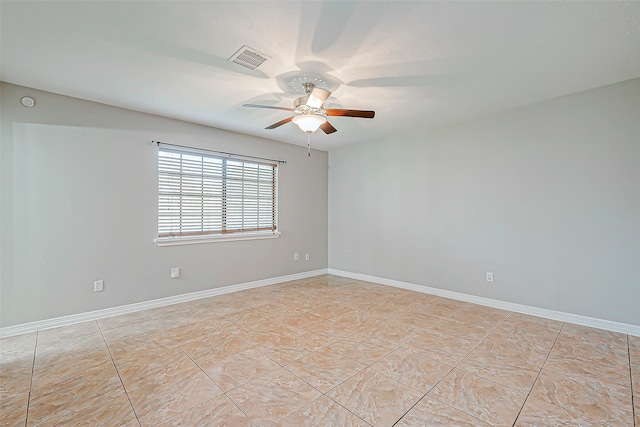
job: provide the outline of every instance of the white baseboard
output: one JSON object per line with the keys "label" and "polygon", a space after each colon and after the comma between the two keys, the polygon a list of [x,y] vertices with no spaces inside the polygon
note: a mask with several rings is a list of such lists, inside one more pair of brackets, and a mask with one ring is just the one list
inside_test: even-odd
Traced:
{"label": "white baseboard", "polygon": [[0,338],[8,337],[87,321],[175,304],[228,293],[327,274],[371,282],[463,301],[530,315],[597,328],[636,336],[640,336],[640,326],[622,323],[513,303],[476,296],[394,280],[328,268],[233,285],[137,303],[38,321],[0,328]]}
{"label": "white baseboard", "polygon": [[420,285],[356,273],[329,268],[328,274],[334,275],[381,284],[458,300],[491,307],[550,319],[565,322],[607,330],[636,336],[640,336],[640,326],[622,323],[579,315],[513,303],[476,296]]}
{"label": "white baseboard", "polygon": [[71,315],[38,321],[22,324],[0,328],[0,338],[8,337],[26,333],[88,321],[160,307],[243,290],[254,288],[327,274],[328,269],[320,269],[311,271],[233,285],[153,300]]}

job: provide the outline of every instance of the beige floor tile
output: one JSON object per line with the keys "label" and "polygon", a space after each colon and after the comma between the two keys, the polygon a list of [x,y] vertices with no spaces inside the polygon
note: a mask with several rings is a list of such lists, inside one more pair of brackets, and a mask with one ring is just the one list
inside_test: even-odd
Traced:
{"label": "beige floor tile", "polygon": [[623,349],[628,348],[628,339],[626,334],[610,331],[569,323],[565,323],[560,332],[560,337],[572,337],[582,341],[592,343],[597,342],[612,348]]}
{"label": "beige floor tile", "polygon": [[438,316],[431,313],[427,307],[424,312],[404,311],[391,318],[392,321],[415,329],[418,329],[424,332],[432,328],[442,321],[445,317]]}
{"label": "beige floor tile", "polygon": [[39,374],[42,372],[46,372],[49,368],[56,369],[61,365],[76,363],[83,365],[90,365],[103,362],[112,359],[104,340],[95,341],[91,340],[90,345],[78,345],[70,347],[64,346],[58,348],[50,344],[37,347],[34,362],[34,374]]}
{"label": "beige floor tile", "polygon": [[553,350],[544,365],[545,371],[552,371],[562,375],[580,378],[582,377],[591,378],[601,378],[616,385],[629,388],[631,387],[631,380],[628,371],[628,364],[623,363],[621,364],[608,358],[588,359],[582,359]]}
{"label": "beige floor tile", "polygon": [[124,363],[116,363],[116,368],[125,386],[131,388],[136,387],[147,379],[165,371],[172,372],[176,370],[176,367],[193,365],[193,362],[179,349],[173,353],[165,353],[160,357],[154,356],[150,354],[142,358],[127,361]]}
{"label": "beige floor tile", "polygon": [[178,371],[165,373],[161,372],[138,383],[132,388],[127,387],[127,394],[142,426],[152,425],[176,415],[204,402],[222,394],[221,390],[199,369],[194,366],[189,369],[182,369]]}
{"label": "beige floor tile", "polygon": [[188,337],[183,340],[178,342],[184,352],[196,362],[205,362],[213,359],[222,358],[241,351],[248,350],[251,346],[240,339],[222,329],[217,329],[210,332],[205,336]]}
{"label": "beige floor tile", "polygon": [[447,405],[426,396],[408,412],[394,427],[400,427],[419,426],[423,427],[427,426],[432,427],[489,427],[491,425]]}
{"label": "beige floor tile", "polygon": [[110,343],[108,345],[110,353],[119,370],[121,367],[130,366],[140,367],[152,363],[156,360],[160,360],[174,357],[178,357],[185,354],[180,347],[162,331],[160,330],[156,332],[145,334],[143,333]]}
{"label": "beige floor tile", "polygon": [[31,382],[32,366],[24,362],[14,362],[12,363],[3,363],[0,367],[0,399],[4,399],[12,396],[24,394],[29,392]]}
{"label": "beige floor tile", "polygon": [[437,297],[430,301],[430,304],[438,305],[438,306],[451,308],[453,310],[463,310],[469,308],[478,307],[478,305],[462,301],[444,297]]}
{"label": "beige floor tile", "polygon": [[251,348],[225,357],[206,360],[207,361],[196,360],[199,366],[222,390],[226,392],[275,370],[279,369],[280,365],[267,357],[254,348]]}
{"label": "beige floor tile", "polygon": [[170,313],[161,315],[157,315],[153,319],[154,322],[165,331],[169,331],[182,325],[195,324],[202,322],[205,323],[212,323],[217,324],[213,319],[211,315],[204,310],[200,309],[191,309],[183,313]]}
{"label": "beige floor tile", "polygon": [[550,426],[565,427],[601,427],[602,423],[594,420],[590,418],[585,414],[578,411],[574,411],[569,408],[552,404],[545,401],[529,397],[515,423],[515,427],[546,427]]}
{"label": "beige floor tile", "polygon": [[100,329],[99,329],[96,321],[88,321],[66,326],[39,331],[37,335],[37,345],[43,347],[48,344],[60,347],[63,343],[66,346],[73,345],[96,337],[100,337]]}
{"label": "beige floor tile", "polygon": [[32,396],[35,397],[44,392],[75,380],[92,380],[113,378],[117,380],[118,374],[112,361],[109,357],[107,353],[105,358],[101,353],[99,358],[92,359],[87,356],[72,358],[68,357],[61,360],[46,364],[36,363],[32,380],[31,389]]}
{"label": "beige floor tile", "polygon": [[36,333],[32,333],[18,336],[0,339],[0,399],[4,399],[12,396],[24,394],[29,392],[32,372],[34,364],[34,357],[36,345]]}
{"label": "beige floor tile", "polygon": [[[202,303],[203,304],[199,307],[203,310],[209,315],[211,319],[215,321],[216,318],[222,318],[225,316],[242,311],[247,310],[247,306],[236,300],[228,297],[227,301],[214,300],[210,300]],[[219,299],[226,296],[225,295],[214,298]]]}
{"label": "beige floor tile", "polygon": [[194,310],[193,306],[192,304],[179,303],[151,309],[145,311],[147,315],[154,319],[162,317],[180,317],[184,315],[187,315]]}
{"label": "beige floor tile", "polygon": [[348,310],[336,316],[330,318],[331,321],[337,324],[346,329],[359,331],[366,328],[368,326],[377,323],[376,317],[366,312],[362,311],[352,310]]}
{"label": "beige floor tile", "polygon": [[379,339],[365,333],[359,333],[342,339],[331,344],[327,347],[344,354],[365,365],[369,365],[396,350],[398,347],[395,345]]}
{"label": "beige floor tile", "polygon": [[607,360],[609,364],[624,366],[628,367],[629,363],[629,352],[627,344],[621,345],[619,342],[613,341],[606,342],[605,339],[595,339],[591,341],[583,337],[566,336],[561,333],[553,347],[552,353],[558,356],[578,360],[599,362]]}
{"label": "beige floor tile", "polygon": [[285,304],[295,309],[313,313],[312,309],[330,301],[327,299],[309,295],[309,293],[303,291],[302,289],[300,294],[294,296],[288,300],[283,302]]}
{"label": "beige floor tile", "polygon": [[227,315],[211,317],[212,321],[219,326],[226,327],[233,325],[251,327],[258,326],[265,322],[266,317],[251,309],[241,310]]}
{"label": "beige floor tile", "polygon": [[463,338],[451,336],[440,336],[428,333],[424,333],[417,338],[406,343],[403,347],[404,348],[429,358],[434,359],[448,365],[455,366],[467,356],[475,347],[478,343],[478,340],[471,340]]}
{"label": "beige floor tile", "polygon": [[501,323],[509,317],[510,312],[488,308],[488,307],[475,306],[473,307],[458,311],[453,314],[450,319],[460,323],[472,325],[483,326],[489,330],[497,328]]}
{"label": "beige floor tile", "polygon": [[181,347],[184,349],[189,348],[190,344],[195,344],[203,342],[207,342],[210,335],[214,335],[222,330],[220,326],[210,321],[200,321],[200,322],[180,324],[171,328],[164,328],[165,333]]}
{"label": "beige floor tile", "polygon": [[469,373],[499,384],[525,393],[529,393],[540,371],[539,369],[520,364],[518,359],[481,350],[476,349],[469,354],[457,367],[459,369]]}
{"label": "beige floor tile", "polygon": [[508,329],[512,333],[526,333],[549,334],[558,335],[564,323],[562,322],[535,316],[519,313],[513,313],[502,323],[501,327]]}
{"label": "beige floor tile", "polygon": [[405,349],[399,349],[372,365],[371,368],[421,392],[427,393],[454,368],[431,359],[426,358]]}
{"label": "beige floor tile", "polygon": [[635,421],[635,425],[636,427],[640,426],[640,399],[634,397],[634,407]]}
{"label": "beige floor tile", "polygon": [[640,399],[640,363],[632,363],[630,367],[632,382],[633,395],[637,397],[639,401]]}
{"label": "beige floor tile", "polygon": [[414,305],[409,308],[409,311],[423,313],[427,314],[433,317],[437,317],[442,319],[451,317],[456,313],[466,307],[465,306],[459,305],[451,300],[440,298],[436,298],[426,303],[419,305]]}
{"label": "beige floor tile", "polygon": [[500,324],[499,329],[512,334],[529,335],[539,337],[544,337],[555,341],[561,330],[564,325],[563,322],[517,313],[512,313],[509,317]]}
{"label": "beige floor tile", "polygon": [[405,414],[424,394],[400,383],[387,376],[380,373],[371,368],[367,368],[352,377],[329,392],[327,396],[334,400],[373,426],[391,426]]}
{"label": "beige floor tile", "polygon": [[468,323],[461,323],[456,319],[451,318],[440,321],[428,330],[429,333],[442,336],[453,336],[473,340],[480,341],[487,337],[492,332],[495,330],[495,326],[487,326],[482,324]]}
{"label": "beige floor tile", "polygon": [[165,333],[154,319],[149,318],[149,321],[139,322],[133,325],[125,325],[101,331],[104,341],[108,344],[113,344],[120,341],[141,339],[139,338],[141,337],[149,339],[157,339],[157,336],[167,337]]}
{"label": "beige floor tile", "polygon": [[505,320],[515,313],[505,310],[497,308],[475,304],[472,304],[462,311],[466,313],[477,313],[485,315],[494,318],[498,318],[501,320]]}
{"label": "beige floor tile", "polygon": [[526,398],[526,394],[522,393],[460,370],[455,369],[430,392],[428,396],[482,420],[494,426],[512,426]]}
{"label": "beige floor tile", "polygon": [[137,311],[139,312],[128,313],[123,315],[119,315],[96,320],[101,331],[104,331],[124,326],[130,326],[151,321],[152,320],[145,311]]}
{"label": "beige floor tile", "polygon": [[286,366],[286,369],[290,371],[320,391],[325,393],[366,367],[366,366],[354,360],[346,355],[326,347],[318,351],[302,358]]}
{"label": "beige floor tile", "polygon": [[523,426],[633,426],[640,427],[640,338],[516,313],[392,287],[336,276],[322,275],[71,325],[0,340],[0,425],[23,425],[27,407],[28,426],[85,425],[140,427],[134,408],[143,426],[155,424],[170,425],[320,425],[390,425],[402,418],[397,425],[462,426],[512,425]]}
{"label": "beige floor tile", "polygon": [[259,345],[271,340],[274,334],[294,335],[298,333],[280,323],[274,321],[275,319],[265,320],[265,321],[259,325],[253,326],[234,324],[223,329],[228,332],[234,335],[251,346]]}
{"label": "beige floor tile", "polygon": [[631,398],[628,388],[613,387],[609,384],[604,384],[602,379],[592,378],[582,378],[578,379],[564,376],[543,369],[530,395],[534,399],[544,401],[562,407],[569,413],[582,413],[597,421],[608,425],[623,426],[633,426],[633,416],[631,406]]}
{"label": "beige floor tile", "polygon": [[387,298],[397,304],[400,304],[403,310],[408,308],[410,306],[418,304],[421,305],[429,302],[436,298],[435,296],[427,294],[411,291],[397,290],[387,295]]}
{"label": "beige floor tile", "polygon": [[628,335],[628,343],[630,354],[630,359],[634,362],[640,363],[640,336],[636,336]]}
{"label": "beige floor tile", "polygon": [[197,365],[190,359],[184,355],[173,358],[161,359],[154,363],[135,369],[119,369],[120,377],[125,387],[128,392],[140,387],[153,388],[161,388],[166,385],[171,384],[179,384],[184,378],[191,377],[204,380],[205,376]]}
{"label": "beige floor tile", "polygon": [[276,318],[272,318],[271,321],[275,323],[299,333],[304,330],[313,325],[317,323],[327,321],[321,317],[313,315],[314,314],[304,312],[300,311],[302,312],[292,314],[288,314],[284,316]]}
{"label": "beige floor tile", "polygon": [[253,425],[247,416],[231,401],[225,395],[221,395],[185,411],[162,422],[153,427],[210,427],[214,426],[219,427],[253,427]]}
{"label": "beige floor tile", "polygon": [[533,368],[541,368],[550,352],[555,340],[556,334],[552,335],[540,336],[532,335],[528,332],[524,334],[513,333],[501,326],[493,332],[478,345],[477,349],[487,351],[508,357],[518,361],[521,365]]}
{"label": "beige floor tile", "polygon": [[29,393],[25,391],[25,393],[5,398],[0,399],[0,411],[1,417],[0,422],[0,426],[13,427],[23,427],[26,425],[27,407],[29,400]]}
{"label": "beige floor tile", "polygon": [[398,314],[399,312],[404,311],[403,305],[392,302],[385,298],[385,299],[377,301],[371,303],[367,306],[362,308],[364,311],[380,320],[386,320]]}
{"label": "beige floor tile", "polygon": [[358,332],[356,329],[350,329],[339,323],[328,320],[322,320],[322,321],[314,323],[303,330],[299,333],[314,335],[322,335],[333,339],[333,341],[352,335]]}
{"label": "beige floor tile", "polygon": [[278,302],[270,302],[261,306],[254,308],[252,311],[263,317],[269,319],[269,318],[280,317],[299,311],[300,310],[293,306],[285,304]]}
{"label": "beige floor tile", "polygon": [[245,342],[227,332],[212,322],[207,321],[191,324],[186,324],[174,329],[168,330],[167,333],[180,347],[187,354],[193,358],[199,358],[208,355],[214,355],[219,357],[243,350],[249,347]]}
{"label": "beige floor tile", "polygon": [[102,426],[125,425],[135,420],[135,416],[122,386],[118,380],[109,379],[77,381],[77,379],[62,384],[30,399],[28,414],[28,426],[36,426],[53,425],[60,426],[76,424]]}
{"label": "beige floor tile", "polygon": [[392,319],[384,319],[361,330],[361,334],[368,334],[374,337],[395,345],[400,346],[411,340],[419,337],[423,332],[419,330],[397,322]]}
{"label": "beige floor tile", "polygon": [[0,363],[5,363],[13,361],[17,358],[22,359],[26,357],[33,356],[35,350],[37,333],[35,332],[4,338],[0,338]]}
{"label": "beige floor tile", "polygon": [[324,319],[330,319],[342,314],[347,313],[354,310],[343,303],[345,302],[333,300],[325,299],[321,302],[314,306],[305,307],[306,311],[316,316],[322,317]]}
{"label": "beige floor tile", "polygon": [[271,426],[319,397],[321,393],[285,369],[279,369],[230,392],[226,394],[252,421],[257,426]]}
{"label": "beige floor tile", "polygon": [[277,424],[278,427],[326,426],[345,427],[367,427],[370,425],[332,400],[325,396],[321,396],[306,406],[286,418]]}
{"label": "beige floor tile", "polygon": [[272,339],[254,347],[268,357],[281,365],[286,365],[319,349],[323,346],[311,336],[296,334],[289,334],[287,335],[274,335]]}

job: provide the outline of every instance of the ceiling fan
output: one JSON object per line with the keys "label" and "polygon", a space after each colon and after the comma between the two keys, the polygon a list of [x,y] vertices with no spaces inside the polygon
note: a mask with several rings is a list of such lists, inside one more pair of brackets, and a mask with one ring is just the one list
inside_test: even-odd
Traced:
{"label": "ceiling fan", "polygon": [[296,114],[266,127],[265,129],[273,129],[290,122],[292,122],[308,135],[308,155],[310,155],[310,134],[321,128],[327,135],[338,131],[326,118],[328,116],[335,116],[365,118],[374,118],[375,111],[344,109],[324,109],[323,104],[332,92],[316,87],[314,83],[304,82],[302,85],[305,92],[304,96],[295,99],[294,104],[294,108],[260,105],[256,104],[243,104],[244,107],[272,109],[291,111]]}

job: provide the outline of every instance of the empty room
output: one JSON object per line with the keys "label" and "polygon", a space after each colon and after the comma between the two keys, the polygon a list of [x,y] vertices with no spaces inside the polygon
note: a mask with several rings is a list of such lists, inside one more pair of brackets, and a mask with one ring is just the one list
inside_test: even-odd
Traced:
{"label": "empty room", "polygon": [[0,1],[0,426],[189,426],[479,426],[583,426],[640,427],[640,1],[475,2],[408,1]]}

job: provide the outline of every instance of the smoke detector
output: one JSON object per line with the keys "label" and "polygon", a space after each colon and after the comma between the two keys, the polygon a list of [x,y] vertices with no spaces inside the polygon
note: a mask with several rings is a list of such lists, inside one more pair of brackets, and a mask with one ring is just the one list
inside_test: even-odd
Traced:
{"label": "smoke detector", "polygon": [[266,61],[272,58],[248,46],[244,45],[235,53],[228,60],[245,67],[251,70],[255,69],[261,65]]}
{"label": "smoke detector", "polygon": [[21,98],[21,104],[25,107],[30,108],[35,106],[36,102],[34,98],[27,96],[25,96]]}

